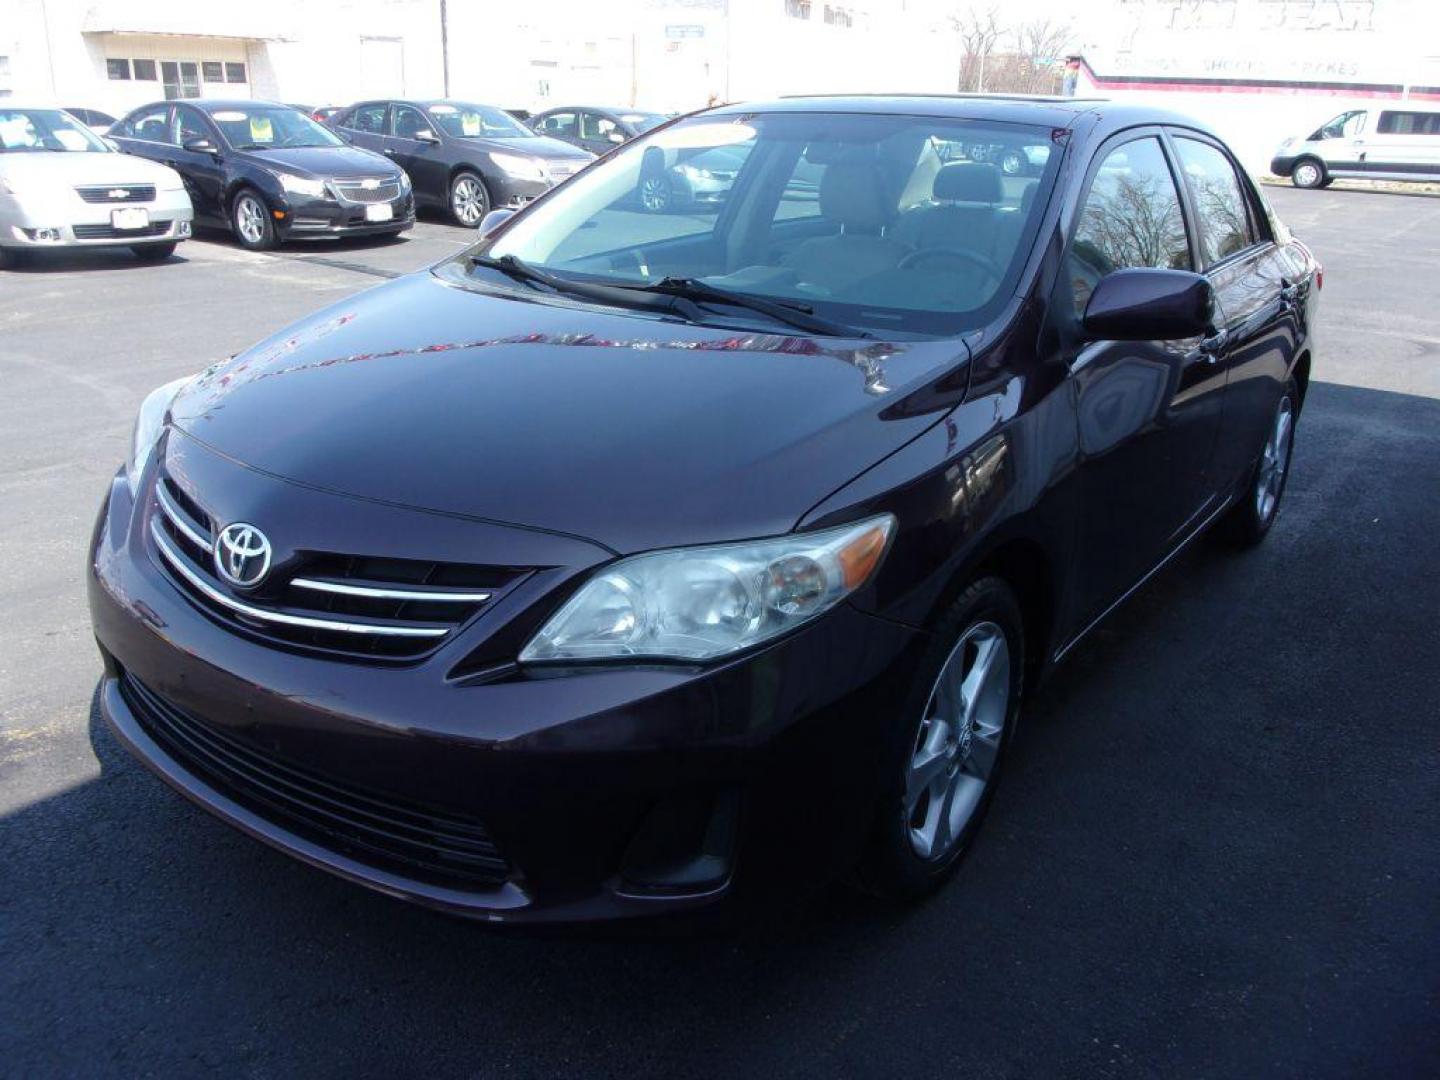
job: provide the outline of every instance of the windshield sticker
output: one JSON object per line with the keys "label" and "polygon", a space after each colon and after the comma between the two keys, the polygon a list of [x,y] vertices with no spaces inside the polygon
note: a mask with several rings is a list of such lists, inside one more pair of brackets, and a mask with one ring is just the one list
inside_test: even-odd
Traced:
{"label": "windshield sticker", "polygon": [[246,114],[238,111],[221,111],[213,114],[213,118],[219,122],[243,122],[246,118]]}
{"label": "windshield sticker", "polygon": [[457,109],[454,106],[441,104],[432,106],[428,110],[435,115],[450,115],[456,113]]}
{"label": "windshield sticker", "polygon": [[475,113],[466,113],[461,116],[462,133],[465,137],[474,137],[482,134],[482,125],[480,115]]}
{"label": "windshield sticker", "polygon": [[700,123],[667,129],[654,137],[649,144],[672,148],[709,148],[752,141],[757,133],[753,127],[742,123]]}
{"label": "windshield sticker", "polygon": [[250,136],[252,140],[258,143],[268,143],[274,140],[273,126],[271,120],[268,116],[258,115],[249,117]]}

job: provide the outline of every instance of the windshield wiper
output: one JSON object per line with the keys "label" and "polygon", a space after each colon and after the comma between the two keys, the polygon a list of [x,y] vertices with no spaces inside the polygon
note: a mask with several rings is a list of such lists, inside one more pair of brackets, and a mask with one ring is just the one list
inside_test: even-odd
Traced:
{"label": "windshield wiper", "polygon": [[676,315],[690,322],[703,321],[704,313],[683,297],[640,292],[632,287],[599,285],[565,279],[530,265],[516,256],[507,254],[497,257],[473,253],[468,257],[471,265],[497,271],[518,281],[546,287],[557,293],[569,295],[609,305]]}
{"label": "windshield wiper", "polygon": [[766,299],[753,294],[730,291],[691,277],[666,277],[653,284],[625,287],[701,302],[721,303],[751,309],[795,328],[822,335],[869,338],[873,335],[861,329],[813,315],[813,307],[802,303]]}

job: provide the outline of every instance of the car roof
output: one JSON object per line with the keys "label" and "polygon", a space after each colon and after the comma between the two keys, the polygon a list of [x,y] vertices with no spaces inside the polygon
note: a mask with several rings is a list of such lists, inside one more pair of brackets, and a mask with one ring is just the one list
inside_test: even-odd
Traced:
{"label": "car roof", "polygon": [[160,104],[191,105],[208,114],[220,111],[251,108],[259,106],[287,108],[298,108],[290,104],[264,99],[178,99],[168,102],[156,102],[151,104]]}

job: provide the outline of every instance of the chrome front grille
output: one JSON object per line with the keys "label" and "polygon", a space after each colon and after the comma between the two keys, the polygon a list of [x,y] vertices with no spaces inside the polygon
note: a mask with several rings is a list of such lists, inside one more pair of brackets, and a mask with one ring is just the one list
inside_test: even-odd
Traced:
{"label": "chrome front grille", "polygon": [[398,181],[371,178],[369,179],[348,179],[331,181],[331,185],[342,202],[369,204],[389,202],[400,197],[400,185]]}
{"label": "chrome front grille", "polygon": [[295,646],[358,660],[410,660],[426,655],[528,573],[527,569],[306,551],[278,566],[255,589],[238,592],[217,573],[215,554],[219,524],[170,477],[162,475],[156,480],[149,529],[159,563],[173,583],[201,609],[228,626],[281,645]]}
{"label": "chrome front grille", "polygon": [[136,185],[114,184],[116,185],[89,185],[77,187],[75,190],[82,200],[91,204],[143,203],[153,202],[156,196],[156,186],[148,184]]}

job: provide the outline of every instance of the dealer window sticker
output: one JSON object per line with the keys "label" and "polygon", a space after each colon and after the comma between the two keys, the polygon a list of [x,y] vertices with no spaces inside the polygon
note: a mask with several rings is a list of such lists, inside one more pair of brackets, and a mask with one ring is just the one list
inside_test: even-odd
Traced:
{"label": "dealer window sticker", "polygon": [[466,137],[475,137],[482,135],[482,117],[477,113],[468,112],[461,115],[462,134]]}
{"label": "dealer window sticker", "polygon": [[274,141],[273,126],[270,117],[262,115],[249,116],[250,138],[257,143],[268,143]]}

